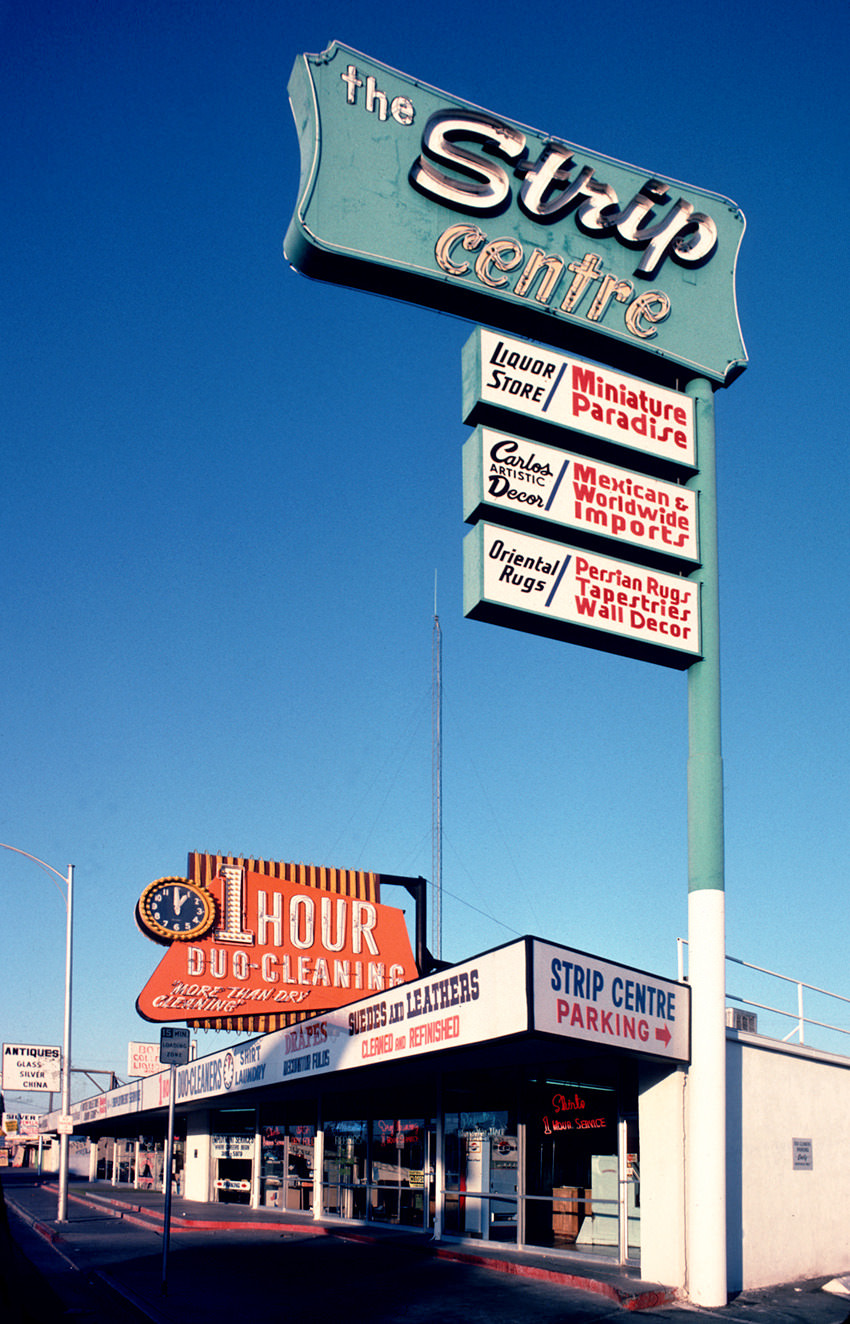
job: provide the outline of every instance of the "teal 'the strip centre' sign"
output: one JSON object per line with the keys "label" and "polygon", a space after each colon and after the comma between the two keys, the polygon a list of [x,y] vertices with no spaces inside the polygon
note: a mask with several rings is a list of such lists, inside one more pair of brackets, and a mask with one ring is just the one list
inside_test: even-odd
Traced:
{"label": "teal 'the strip centre' sign", "polygon": [[508,120],[439,91],[336,42],[323,53],[298,56],[288,86],[302,154],[299,195],[283,248],[289,263],[306,274],[424,304],[590,357],[680,389],[694,375],[727,386],[747,363],[735,302],[735,265],[745,223],[741,211],[728,199],[626,164]]}

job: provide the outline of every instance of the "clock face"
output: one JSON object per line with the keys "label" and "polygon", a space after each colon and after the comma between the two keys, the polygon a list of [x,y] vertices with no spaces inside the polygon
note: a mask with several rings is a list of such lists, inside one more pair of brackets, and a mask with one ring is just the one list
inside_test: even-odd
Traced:
{"label": "clock face", "polygon": [[139,905],[139,913],[144,925],[154,936],[176,940],[196,939],[211,929],[215,916],[213,897],[202,888],[184,878],[162,878],[149,885],[142,895]]}

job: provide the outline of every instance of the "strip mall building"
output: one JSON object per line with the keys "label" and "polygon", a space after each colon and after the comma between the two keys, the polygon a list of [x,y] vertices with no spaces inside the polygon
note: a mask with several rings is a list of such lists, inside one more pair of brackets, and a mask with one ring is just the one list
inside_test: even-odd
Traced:
{"label": "strip mall building", "polygon": [[[453,967],[174,1068],[179,1189],[187,1198],[311,1212],[317,1218],[407,1225],[446,1241],[492,1241],[568,1256],[580,1253],[636,1265],[642,1277],[687,1291],[684,1160],[686,1143],[690,1000],[689,987],[528,936]],[[850,1060],[731,1029],[727,1031],[728,1249],[729,1291],[847,1270],[850,1175],[846,1120],[850,1086]],[[74,1136],[90,1138],[85,1176],[160,1186],[171,1072],[163,1071],[73,1106]]]}

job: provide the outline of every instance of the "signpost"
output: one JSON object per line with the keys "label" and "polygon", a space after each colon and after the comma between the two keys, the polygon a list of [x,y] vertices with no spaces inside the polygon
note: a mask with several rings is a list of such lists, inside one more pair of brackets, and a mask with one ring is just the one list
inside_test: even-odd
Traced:
{"label": "signpost", "polygon": [[[693,996],[692,1057],[689,1073],[686,1163],[686,1231],[690,1300],[707,1307],[725,1304],[727,1296],[726,1238],[725,898],[720,693],[715,434],[712,383],[698,377],[687,383],[688,408],[673,391],[665,399],[651,383],[607,380],[612,376],[514,342],[509,347],[483,330],[471,339],[464,352],[464,411],[467,421],[498,423],[508,417],[520,437],[497,440],[490,447],[490,481],[487,497],[482,494],[484,461],[478,471],[479,441],[465,471],[467,519],[502,518],[503,526],[479,522],[464,541],[464,612],[470,617],[688,670],[689,755],[688,773],[689,977]],[[606,457],[626,440],[634,463],[648,473],[680,460],[690,497],[683,502],[683,532],[695,527],[699,491],[699,566],[682,564],[680,576],[642,569],[654,560],[645,535],[651,521],[651,502],[641,514],[627,504],[648,481],[643,473],[628,471],[621,478],[588,461]],[[514,458],[531,493],[550,490],[542,505],[546,516],[556,501],[556,458],[528,449],[540,437],[556,444],[563,437],[583,455],[581,490],[576,482],[571,518],[589,547],[614,534],[614,515],[621,517],[616,532],[640,535],[628,551],[636,565],[518,531],[539,521],[540,507],[520,496],[527,488],[509,480]],[[576,531],[569,519],[547,525],[551,538]],[[675,432],[659,443],[658,424],[669,417]],[[559,400],[561,429],[547,417]],[[649,446],[643,421],[657,419]],[[587,535],[587,504],[597,530]],[[565,478],[566,453],[558,474]],[[659,450],[673,441],[669,456]],[[565,397],[555,395],[566,380]],[[506,389],[503,371],[513,374]]]}
{"label": "signpost", "polygon": [[687,386],[696,403],[701,525],[701,569],[693,575],[701,594],[702,660],[688,671],[688,882],[689,980],[692,990],[692,1063],[689,1073],[686,1169],[689,1293],[695,1304],[710,1307],[725,1304],[727,1295],[726,1220],[725,870],[721,725],[719,580],[717,536],[716,461],[713,387],[706,379],[696,379]]}
{"label": "signpost", "polygon": [[163,1027],[161,1031],[160,1048],[160,1062],[170,1067],[169,1083],[168,1125],[164,1179],[164,1212],[161,1293],[167,1295],[167,1279],[171,1218],[172,1174],[174,1142],[175,1067],[187,1065],[190,1053],[190,1031],[185,1028]]}
{"label": "signpost", "polygon": [[[720,728],[719,611],[713,386],[706,378],[689,381],[686,396],[479,330],[464,350],[464,416],[468,422],[512,427],[512,435],[493,435],[484,426],[467,444],[464,497],[466,519],[479,521],[464,541],[464,612],[469,616],[688,670],[689,721],[688,818],[690,977],[693,1013],[686,1158],[686,1231],[690,1297],[697,1305],[714,1306],[727,1302],[726,1229],[725,919],[722,762]],[[678,463],[688,494],[679,500],[652,474],[674,475]],[[551,539],[581,536],[583,550],[524,532],[543,526]],[[593,550],[613,542],[637,564],[616,561]],[[607,461],[626,453],[641,472],[609,469]],[[680,551],[679,575],[647,569],[659,563],[659,549],[673,567]],[[565,997],[556,1002],[561,1018],[583,1013]],[[560,448],[568,441],[582,459]]]}

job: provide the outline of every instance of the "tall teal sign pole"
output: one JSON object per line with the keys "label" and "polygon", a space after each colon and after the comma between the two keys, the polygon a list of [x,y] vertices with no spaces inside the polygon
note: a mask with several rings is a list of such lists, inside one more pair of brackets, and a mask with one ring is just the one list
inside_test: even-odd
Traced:
{"label": "tall teal sign pole", "polygon": [[724,877],[723,777],[721,747],[719,595],[714,405],[713,388],[705,378],[691,380],[686,390],[695,400],[699,473],[688,484],[699,488],[701,568],[690,577],[700,583],[702,659],[691,666],[688,675],[689,746],[688,777],[689,954],[688,969],[692,995],[692,1059],[687,1078],[686,1243],[689,1298],[696,1304],[709,1308],[727,1303],[726,1231],[725,892]]}

